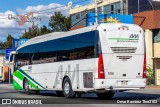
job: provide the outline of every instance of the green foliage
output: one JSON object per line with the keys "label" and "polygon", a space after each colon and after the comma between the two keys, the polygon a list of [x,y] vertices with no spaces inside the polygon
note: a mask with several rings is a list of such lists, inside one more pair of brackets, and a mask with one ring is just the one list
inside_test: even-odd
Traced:
{"label": "green foliage", "polygon": [[2,50],[7,48],[11,48],[12,46],[12,42],[13,38],[9,33],[6,39],[6,42],[0,42],[0,49]]}
{"label": "green foliage", "polygon": [[70,17],[62,16],[64,15],[60,13],[62,12],[55,12],[55,14],[51,16],[49,23],[49,27],[51,27],[53,32],[62,31],[69,31],[71,26],[71,21]]}
{"label": "green foliage", "polygon": [[147,79],[147,85],[155,84],[154,83],[154,75],[153,68],[152,70],[149,66],[147,69],[147,73],[146,77],[147,75],[146,81]]}
{"label": "green foliage", "polygon": [[33,24],[32,27],[29,27],[27,32],[25,29],[25,32],[22,36],[21,38],[28,38],[29,39],[40,35],[40,30],[39,32],[38,24],[36,25]]}
{"label": "green foliage", "polygon": [[64,31],[68,31],[70,30],[71,22],[70,17],[62,16],[64,15],[59,12],[55,12],[55,14],[50,17],[49,24],[48,23],[49,27],[53,30],[51,30],[44,25],[40,28],[38,28],[38,25],[34,25],[33,23],[32,27],[29,27],[27,31],[26,29],[25,32],[22,36],[21,38],[28,38],[28,39],[38,36],[45,34],[52,33],[50,32]]}

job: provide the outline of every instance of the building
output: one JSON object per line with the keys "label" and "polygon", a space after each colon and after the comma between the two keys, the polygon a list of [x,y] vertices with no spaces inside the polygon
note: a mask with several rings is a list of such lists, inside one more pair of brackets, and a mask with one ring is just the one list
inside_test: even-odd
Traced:
{"label": "building", "polygon": [[[71,19],[72,25],[71,23],[72,27],[71,29],[75,29],[84,27],[87,24],[85,23],[86,21],[85,17],[87,13],[91,13],[89,12],[95,13],[95,4],[93,4],[95,3],[91,4],[75,8],[70,10]],[[102,2],[98,3],[98,13],[110,13],[115,14],[113,13],[118,14],[126,14],[126,11],[123,10],[126,10],[125,1],[127,0],[123,0],[123,4],[122,6],[122,2],[121,4],[122,0],[103,0]]]}
{"label": "building", "polygon": [[[155,78],[155,83],[156,85],[160,85],[160,0],[99,0],[102,1],[98,3],[98,14],[110,14],[133,15],[134,23],[139,25],[143,28],[145,32],[146,48],[147,67],[153,69]],[[86,15],[87,14],[91,12],[95,12],[95,3],[75,8],[70,10],[70,11],[72,26],[71,30],[84,27],[88,24],[85,23],[87,22]]]}
{"label": "building", "polygon": [[3,68],[5,61],[5,50],[0,50],[0,80],[2,80],[3,76]]}
{"label": "building", "polygon": [[[107,14],[131,14],[138,13],[144,11],[160,9],[160,0],[99,0],[98,5],[98,13]],[[92,12],[94,13],[95,11],[95,3],[91,4],[75,8],[70,10],[70,11],[72,26],[71,30],[84,27],[86,24],[86,17],[85,19],[86,14]]]}
{"label": "building", "polygon": [[155,76],[155,83],[156,85],[160,85],[160,10],[155,10],[153,11],[147,11],[134,14],[135,17],[138,17],[136,18],[134,18],[134,23],[140,25],[145,31],[146,48],[147,67],[149,67],[153,69]]}

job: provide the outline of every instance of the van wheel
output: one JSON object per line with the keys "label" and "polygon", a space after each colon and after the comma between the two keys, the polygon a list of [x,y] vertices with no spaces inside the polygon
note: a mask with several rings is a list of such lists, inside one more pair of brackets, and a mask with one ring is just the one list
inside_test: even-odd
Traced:
{"label": "van wheel", "polygon": [[29,84],[27,79],[25,79],[24,82],[23,86],[24,84],[23,88],[24,86],[24,90],[26,94],[30,94],[31,92],[30,87],[29,89]]}
{"label": "van wheel", "polygon": [[112,92],[99,93],[96,93],[99,99],[110,99],[114,96],[114,92],[110,91]]}
{"label": "van wheel", "polygon": [[72,98],[76,96],[75,92],[72,90],[72,86],[69,78],[67,77],[66,77],[63,82],[63,95],[67,98]]}

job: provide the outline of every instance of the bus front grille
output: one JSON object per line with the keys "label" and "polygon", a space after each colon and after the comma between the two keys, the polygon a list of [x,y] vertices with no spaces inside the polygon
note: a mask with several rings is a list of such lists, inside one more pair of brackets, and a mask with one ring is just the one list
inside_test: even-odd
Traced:
{"label": "bus front grille", "polygon": [[136,47],[111,47],[111,49],[113,52],[114,53],[135,53],[137,49]]}

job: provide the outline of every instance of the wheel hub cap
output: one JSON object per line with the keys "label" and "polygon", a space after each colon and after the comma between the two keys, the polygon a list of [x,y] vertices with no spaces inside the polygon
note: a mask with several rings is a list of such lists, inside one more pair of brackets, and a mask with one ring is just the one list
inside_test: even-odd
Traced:
{"label": "wheel hub cap", "polygon": [[64,90],[66,94],[69,94],[70,88],[69,83],[67,81],[64,86]]}

